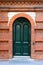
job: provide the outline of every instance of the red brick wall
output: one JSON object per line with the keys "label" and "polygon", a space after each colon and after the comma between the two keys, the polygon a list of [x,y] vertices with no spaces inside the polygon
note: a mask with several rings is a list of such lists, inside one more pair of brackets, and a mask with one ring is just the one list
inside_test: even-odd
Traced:
{"label": "red brick wall", "polygon": [[[10,47],[9,46],[9,33],[10,35],[9,31],[8,18],[8,12],[0,12],[0,59],[6,59],[10,58],[9,53],[10,55],[9,48],[12,48]],[[34,29],[35,33],[35,39],[34,40],[35,42],[33,46],[34,46],[34,50],[33,57],[31,58],[39,59],[43,59],[43,12],[37,12],[36,15],[36,22],[35,20],[36,24],[36,25]]]}
{"label": "red brick wall", "polygon": [[43,12],[37,12],[36,15],[36,21],[35,34],[35,42],[34,46],[35,52],[34,51],[35,56],[35,59],[43,59]]}
{"label": "red brick wall", "polygon": [[4,59],[9,58],[9,53],[8,55],[9,50],[9,46],[8,42],[9,38],[8,35],[9,37],[9,33],[8,20],[8,13],[6,12],[0,12],[0,59]]}

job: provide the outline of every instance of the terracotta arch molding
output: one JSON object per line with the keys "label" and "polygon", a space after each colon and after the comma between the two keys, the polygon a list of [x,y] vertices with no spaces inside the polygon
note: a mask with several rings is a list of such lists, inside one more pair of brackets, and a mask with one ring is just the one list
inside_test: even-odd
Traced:
{"label": "terracotta arch molding", "polygon": [[12,33],[13,35],[12,31],[12,27],[15,20],[16,19],[20,17],[24,17],[28,19],[30,21],[31,25],[31,57],[33,57],[34,49],[33,42],[35,42],[35,37],[34,39],[35,35],[34,37],[35,33],[34,32],[34,27],[35,23],[31,16],[27,15],[29,14],[20,13],[15,15],[11,18],[9,25],[9,58],[12,58],[13,56],[13,50],[12,46],[13,46]]}
{"label": "terracotta arch molding", "polygon": [[30,22],[33,28],[35,23],[34,21],[31,16],[30,16],[27,14],[20,13],[15,15],[11,18],[9,25],[11,29],[13,22],[14,24],[15,19],[20,18],[18,17],[23,17],[27,18]]}

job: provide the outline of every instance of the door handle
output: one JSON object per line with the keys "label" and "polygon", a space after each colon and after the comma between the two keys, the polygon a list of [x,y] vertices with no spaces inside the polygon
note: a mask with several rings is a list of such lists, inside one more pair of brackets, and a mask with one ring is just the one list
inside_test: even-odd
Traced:
{"label": "door handle", "polygon": [[33,44],[34,46],[34,41]]}

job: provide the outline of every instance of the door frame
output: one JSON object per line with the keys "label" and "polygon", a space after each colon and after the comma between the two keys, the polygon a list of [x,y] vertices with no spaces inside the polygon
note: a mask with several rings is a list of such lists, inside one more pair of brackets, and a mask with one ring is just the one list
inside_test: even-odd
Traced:
{"label": "door frame", "polygon": [[12,30],[13,32],[12,28],[13,24],[16,19],[20,17],[24,17],[30,21],[31,25],[31,58],[35,57],[34,56],[34,47],[33,43],[35,43],[35,32],[34,31],[35,23],[31,16],[27,15],[29,14],[20,13],[15,15],[11,18],[9,25],[9,58],[12,58],[13,56],[13,39],[12,34],[13,34]]}

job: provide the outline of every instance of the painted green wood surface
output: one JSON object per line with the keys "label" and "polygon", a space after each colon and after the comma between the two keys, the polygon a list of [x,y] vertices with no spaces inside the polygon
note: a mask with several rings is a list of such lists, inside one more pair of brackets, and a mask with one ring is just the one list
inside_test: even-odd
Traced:
{"label": "painted green wood surface", "polygon": [[22,17],[21,17],[17,19],[16,19],[13,25],[13,55],[16,56],[30,56],[31,52],[31,27],[30,23],[26,18]]}

